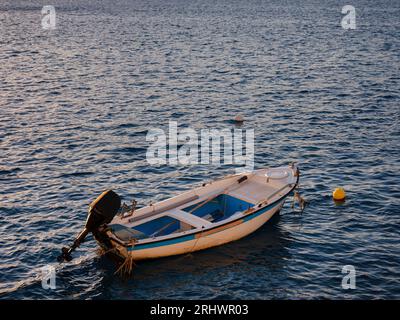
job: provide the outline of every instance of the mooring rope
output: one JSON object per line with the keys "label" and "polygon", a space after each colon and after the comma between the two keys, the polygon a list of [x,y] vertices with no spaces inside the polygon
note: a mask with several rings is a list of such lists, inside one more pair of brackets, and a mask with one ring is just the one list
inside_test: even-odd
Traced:
{"label": "mooring rope", "polygon": [[[122,247],[125,249],[125,259],[114,273],[115,274],[117,274],[122,277],[127,277],[131,275],[133,270],[133,267],[136,266],[133,256],[129,253],[126,247]],[[100,255],[105,255],[111,252],[115,252],[118,250],[114,247],[111,248],[105,251],[103,248],[99,248],[98,252],[99,252]],[[131,247],[134,247],[136,240],[137,239],[133,238],[131,240]]]}
{"label": "mooring rope", "polygon": [[[132,273],[134,266],[136,266],[133,256],[130,254],[128,252],[125,247],[126,253],[126,257],[124,261],[120,266],[115,272],[114,274],[117,274],[121,276],[122,277],[128,277],[133,274]],[[131,245],[134,246],[134,245],[135,244]]]}
{"label": "mooring rope", "polygon": [[300,195],[299,191],[294,191],[293,199],[292,203],[291,208],[294,209],[295,203],[298,202],[300,208],[300,212],[301,214],[304,210],[306,206],[306,200]]}

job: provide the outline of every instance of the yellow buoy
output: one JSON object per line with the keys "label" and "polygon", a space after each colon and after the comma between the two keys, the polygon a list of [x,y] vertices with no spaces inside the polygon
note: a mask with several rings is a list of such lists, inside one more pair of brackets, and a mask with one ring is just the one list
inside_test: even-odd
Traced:
{"label": "yellow buoy", "polygon": [[336,188],[333,192],[333,199],[336,201],[344,201],[346,196],[345,191],[343,188]]}

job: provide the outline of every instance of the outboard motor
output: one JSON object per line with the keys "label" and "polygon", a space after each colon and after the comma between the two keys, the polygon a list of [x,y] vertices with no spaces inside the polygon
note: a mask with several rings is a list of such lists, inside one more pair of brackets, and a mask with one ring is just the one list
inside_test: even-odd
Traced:
{"label": "outboard motor", "polygon": [[64,246],[62,249],[62,254],[58,257],[58,261],[62,262],[65,261],[71,261],[72,259],[71,254],[84,240],[89,232],[96,232],[102,225],[110,223],[119,210],[121,205],[121,199],[115,192],[111,190],[107,190],[102,193],[99,197],[90,204],[89,209],[88,216],[86,222],[85,227],[80,233],[69,248]]}

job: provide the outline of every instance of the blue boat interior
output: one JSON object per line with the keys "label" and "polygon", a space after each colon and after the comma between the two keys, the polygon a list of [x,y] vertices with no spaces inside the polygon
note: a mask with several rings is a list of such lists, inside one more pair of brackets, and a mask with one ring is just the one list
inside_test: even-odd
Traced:
{"label": "blue boat interior", "polygon": [[201,206],[196,208],[199,204],[195,204],[188,207],[181,209],[185,211],[214,223],[221,221],[230,217],[235,213],[239,211],[244,211],[248,209],[254,205],[254,204],[245,201],[229,195],[225,194],[220,194],[219,196]]}
{"label": "blue boat interior", "polygon": [[[166,215],[141,224],[137,225],[132,228],[128,228],[119,224],[113,224],[109,226],[114,234],[123,241],[127,241],[133,239],[141,239],[162,236],[179,232],[186,231],[193,229],[194,227],[175,218]],[[215,198],[201,205],[198,203],[181,209],[182,210],[209,221],[213,223],[219,222],[230,217],[235,213],[239,211],[244,211],[252,207],[254,204],[242,200],[226,194],[221,194]]]}

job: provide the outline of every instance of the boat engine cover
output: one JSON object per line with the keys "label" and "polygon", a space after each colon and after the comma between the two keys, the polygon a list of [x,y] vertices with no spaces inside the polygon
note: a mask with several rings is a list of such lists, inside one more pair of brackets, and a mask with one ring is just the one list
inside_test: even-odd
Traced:
{"label": "boat engine cover", "polygon": [[86,223],[86,227],[89,231],[93,231],[100,227],[101,225],[110,223],[119,210],[121,205],[121,200],[118,194],[111,190],[106,190],[95,200],[90,204],[89,208],[89,212]]}

